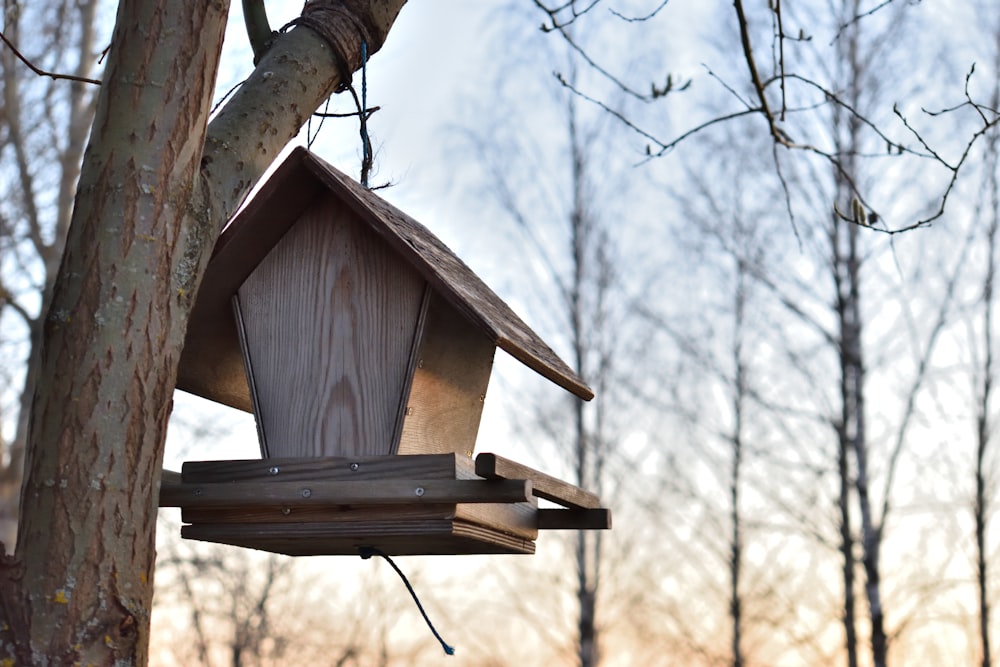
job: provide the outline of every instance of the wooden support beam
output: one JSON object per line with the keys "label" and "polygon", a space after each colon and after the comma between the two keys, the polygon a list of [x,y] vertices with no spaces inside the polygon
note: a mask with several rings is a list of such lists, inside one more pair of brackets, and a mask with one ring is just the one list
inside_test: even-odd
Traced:
{"label": "wooden support beam", "polygon": [[539,530],[604,530],[612,528],[611,509],[601,508],[595,509],[539,509],[537,513],[537,525]]}
{"label": "wooden support beam", "polygon": [[589,509],[600,509],[600,500],[597,496],[578,487],[525,466],[490,453],[478,454],[475,462],[476,474],[487,479],[526,479],[532,482],[534,495],[551,501],[568,508]]}
{"label": "wooden support beam", "polygon": [[405,480],[333,481],[245,482],[207,484],[161,484],[160,506],[192,508],[261,506],[271,504],[291,506],[424,504],[433,503],[507,503],[529,502],[533,493],[530,480]]}

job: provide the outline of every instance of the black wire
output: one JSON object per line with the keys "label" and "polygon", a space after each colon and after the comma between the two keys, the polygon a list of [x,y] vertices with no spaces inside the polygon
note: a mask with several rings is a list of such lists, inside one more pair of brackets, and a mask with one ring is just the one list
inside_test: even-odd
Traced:
{"label": "black wire", "polygon": [[368,559],[375,555],[380,556],[385,559],[400,577],[414,601],[417,607],[434,636],[439,642],[447,655],[454,655],[455,649],[446,643],[436,629],[430,619],[423,607],[415,591],[405,575],[401,570],[386,553],[374,547],[362,547],[359,551],[362,559]]}

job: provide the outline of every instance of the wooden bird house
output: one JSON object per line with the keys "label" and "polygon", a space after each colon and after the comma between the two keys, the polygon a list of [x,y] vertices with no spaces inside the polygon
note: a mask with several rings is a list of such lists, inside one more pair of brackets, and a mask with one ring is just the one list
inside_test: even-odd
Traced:
{"label": "wooden bird house", "polygon": [[[510,308],[426,228],[301,147],[291,154],[220,237],[196,300],[179,369],[178,388],[255,414],[262,460],[185,464],[181,480],[166,481],[160,503],[182,505],[185,536],[295,554],[355,553],[366,544],[396,553],[531,552],[538,526],[609,526],[609,516],[593,495],[498,457],[471,462],[496,347],[500,348],[585,401],[593,392]],[[552,498],[577,512],[554,517],[537,508],[536,496]]]}

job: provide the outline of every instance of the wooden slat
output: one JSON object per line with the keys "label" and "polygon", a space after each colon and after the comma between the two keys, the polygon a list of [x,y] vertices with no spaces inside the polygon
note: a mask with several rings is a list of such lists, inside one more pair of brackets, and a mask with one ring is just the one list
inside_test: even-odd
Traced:
{"label": "wooden slat", "polygon": [[528,479],[532,481],[534,495],[549,500],[565,507],[585,509],[600,509],[600,501],[597,496],[578,487],[525,466],[490,453],[477,455],[475,462],[476,474],[489,479]]}
{"label": "wooden slat", "polygon": [[407,402],[398,452],[402,454],[431,453],[453,451],[472,457],[494,358],[495,346],[491,340],[439,295],[432,295],[418,346],[414,351],[413,376]]}
{"label": "wooden slat", "polygon": [[364,223],[332,196],[319,197],[245,280],[238,293],[248,368],[253,376],[254,413],[266,438],[266,456],[363,456],[395,453],[393,438],[401,399],[408,381],[407,372],[426,281]]}
{"label": "wooden slat", "polygon": [[395,521],[391,520],[347,523],[265,524],[196,524],[182,527],[181,537],[263,550],[295,556],[320,555],[360,555],[361,547],[375,547],[389,555],[492,554],[531,554],[535,552],[534,541],[459,520]]}
{"label": "wooden slat", "polygon": [[595,509],[539,509],[537,516],[537,525],[540,530],[562,529],[567,530],[599,530],[610,529],[612,525],[610,510],[605,508]]}
{"label": "wooden slat", "polygon": [[478,479],[471,459],[462,455],[451,454],[358,457],[276,458],[217,461],[191,461],[183,463],[182,474],[184,483],[215,483],[259,480],[264,481],[292,481],[303,480],[336,481],[403,479]]}
{"label": "wooden slat", "polygon": [[252,524],[275,523],[341,523],[381,521],[404,521],[448,520],[457,519],[527,539],[536,540],[538,533],[536,502],[533,498],[531,503],[484,503],[357,506],[287,507],[258,505],[238,508],[182,508],[182,522],[193,524],[224,524],[239,523]]}
{"label": "wooden slat", "polygon": [[160,507],[233,507],[266,505],[274,503],[289,506],[342,505],[375,505],[437,503],[484,503],[527,502],[531,496],[531,482],[524,480],[477,481],[473,480],[385,480],[379,481],[326,482],[322,481],[282,482],[242,482],[226,484],[198,484],[162,485],[160,491]]}

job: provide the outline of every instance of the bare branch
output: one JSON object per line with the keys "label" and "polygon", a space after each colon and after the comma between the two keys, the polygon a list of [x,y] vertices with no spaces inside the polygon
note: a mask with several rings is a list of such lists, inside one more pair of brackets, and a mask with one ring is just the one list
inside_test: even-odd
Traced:
{"label": "bare branch", "polygon": [[662,2],[654,9],[647,14],[635,17],[628,17],[624,15],[616,10],[612,9],[609,10],[613,15],[627,22],[644,22],[653,18],[659,14],[661,10],[665,8],[669,1],[670,0],[662,0]]}
{"label": "bare branch", "polygon": [[102,85],[100,80],[72,75],[49,72],[41,69],[36,66],[22,54],[6,36],[1,30],[0,33],[0,39],[16,56],[21,61],[38,76],[48,77],[57,80],[65,80],[74,81],[96,85]]}

